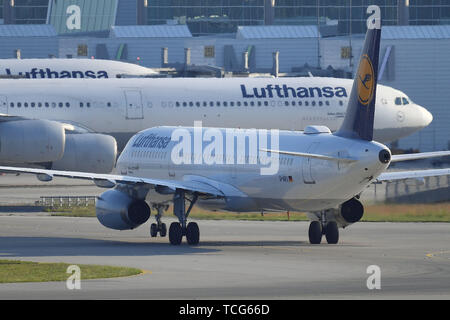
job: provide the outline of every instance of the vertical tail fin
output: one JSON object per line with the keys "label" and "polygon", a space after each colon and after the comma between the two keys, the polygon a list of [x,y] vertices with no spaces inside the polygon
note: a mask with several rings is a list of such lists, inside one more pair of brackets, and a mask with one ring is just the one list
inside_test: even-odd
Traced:
{"label": "vertical tail fin", "polygon": [[336,133],[336,135],[357,139],[361,139],[371,141],[373,138],[373,130],[375,107],[378,72],[378,66],[380,46],[381,26],[381,15],[379,6],[372,5],[368,7],[367,13],[372,14],[367,21],[367,25],[368,29],[366,35],[362,53],[354,81],[345,118],[342,125]]}

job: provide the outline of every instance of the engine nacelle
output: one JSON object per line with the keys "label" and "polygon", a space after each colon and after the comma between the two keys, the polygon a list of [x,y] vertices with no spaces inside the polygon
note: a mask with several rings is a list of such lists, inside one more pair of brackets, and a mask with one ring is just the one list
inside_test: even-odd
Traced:
{"label": "engine nacelle", "polygon": [[114,189],[105,192],[99,196],[96,205],[96,215],[101,224],[108,228],[119,230],[129,230],[137,227],[144,223],[149,219],[151,212],[150,208],[147,203],[143,200],[134,199],[127,194],[118,190]]}
{"label": "engine nacelle", "polygon": [[344,227],[359,221],[362,217],[364,213],[364,208],[360,201],[353,198],[341,204],[339,209],[335,213],[335,218],[340,226]]}
{"label": "engine nacelle", "polygon": [[63,157],[65,146],[65,133],[63,125],[57,122],[44,120],[19,120],[15,121],[7,121],[0,123],[0,162],[25,163],[32,163],[56,161]]}
{"label": "engine nacelle", "polygon": [[66,143],[63,158],[52,163],[52,170],[76,171],[98,173],[110,173],[113,169],[115,165],[117,154],[117,145],[116,141],[112,136],[100,134],[86,133],[81,134],[66,134]]}

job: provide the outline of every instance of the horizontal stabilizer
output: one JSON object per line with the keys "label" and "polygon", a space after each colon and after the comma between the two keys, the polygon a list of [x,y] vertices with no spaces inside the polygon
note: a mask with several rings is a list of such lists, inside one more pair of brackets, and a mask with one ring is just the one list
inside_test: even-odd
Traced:
{"label": "horizontal stabilizer", "polygon": [[441,169],[419,170],[408,171],[388,172],[384,172],[378,176],[375,182],[382,182],[402,180],[411,179],[421,179],[426,177],[430,177],[450,175],[450,168],[445,169]]}
{"label": "horizontal stabilizer", "polygon": [[396,162],[414,160],[430,158],[448,156],[450,156],[450,151],[438,151],[436,152],[430,152],[420,153],[410,154],[392,155],[391,160],[391,162]]}
{"label": "horizontal stabilizer", "polygon": [[276,153],[286,155],[302,157],[318,159],[323,160],[335,161],[348,162],[348,163],[355,162],[358,160],[350,158],[334,157],[325,155],[306,153],[298,152],[284,151],[268,149],[260,149],[260,151],[267,152]]}

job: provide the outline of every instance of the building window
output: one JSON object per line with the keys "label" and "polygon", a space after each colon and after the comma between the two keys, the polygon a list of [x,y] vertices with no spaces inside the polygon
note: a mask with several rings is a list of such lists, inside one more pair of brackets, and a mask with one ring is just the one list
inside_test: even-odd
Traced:
{"label": "building window", "polygon": [[213,46],[205,46],[204,49],[204,57],[207,58],[214,58],[215,56],[215,47]]}
{"label": "building window", "polygon": [[350,47],[341,47],[341,59],[350,59],[352,54],[352,48]]}
{"label": "building window", "polygon": [[79,46],[78,44],[77,54],[78,56],[82,56],[84,57],[88,56],[88,46],[85,44],[80,44]]}

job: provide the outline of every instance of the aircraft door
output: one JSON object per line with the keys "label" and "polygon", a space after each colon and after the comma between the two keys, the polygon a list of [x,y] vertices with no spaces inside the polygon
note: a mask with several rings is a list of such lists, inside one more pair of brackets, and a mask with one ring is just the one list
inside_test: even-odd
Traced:
{"label": "aircraft door", "polygon": [[[313,165],[314,159],[312,158],[304,157],[302,163],[302,170],[303,180],[305,184],[314,184],[316,183],[314,178],[313,171]],[[317,142],[313,142],[309,147],[307,151],[307,153],[314,153],[314,151],[318,149],[319,143]]]}
{"label": "aircraft door", "polygon": [[126,107],[126,119],[142,119],[144,118],[143,113],[143,107],[141,91],[137,89],[133,89],[135,90],[127,90],[123,93],[125,93]]}
{"label": "aircraft door", "polygon": [[9,113],[8,112],[8,108],[7,97],[5,96],[0,95],[0,113],[5,114]]}

